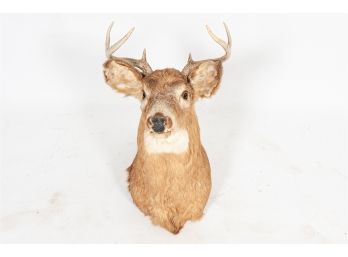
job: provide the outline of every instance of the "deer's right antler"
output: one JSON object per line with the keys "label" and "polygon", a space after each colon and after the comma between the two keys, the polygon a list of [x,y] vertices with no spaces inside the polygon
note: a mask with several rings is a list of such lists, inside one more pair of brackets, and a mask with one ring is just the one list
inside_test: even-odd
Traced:
{"label": "deer's right antler", "polygon": [[232,44],[231,40],[231,36],[228,28],[225,22],[224,24],[223,22],[227,36],[227,42],[226,42],[215,35],[212,31],[209,26],[206,25],[206,28],[209,34],[216,43],[217,43],[224,49],[225,53],[224,55],[218,58],[195,61],[193,60],[191,54],[189,56],[188,61],[182,72],[187,75],[189,71],[192,67],[196,66],[206,61],[221,61],[221,62],[225,61],[230,57],[231,51],[231,44]]}
{"label": "deer's right antler", "polygon": [[128,39],[134,30],[134,26],[128,33],[115,43],[111,46],[110,45],[110,33],[113,25],[113,21],[109,27],[107,31],[105,45],[105,49],[106,57],[109,59],[117,59],[125,61],[135,67],[141,70],[145,76],[151,73],[152,73],[152,69],[148,63],[146,59],[146,49],[143,50],[142,58],[140,59],[135,59],[123,57],[124,58],[118,57],[114,57],[112,54],[118,50]]}

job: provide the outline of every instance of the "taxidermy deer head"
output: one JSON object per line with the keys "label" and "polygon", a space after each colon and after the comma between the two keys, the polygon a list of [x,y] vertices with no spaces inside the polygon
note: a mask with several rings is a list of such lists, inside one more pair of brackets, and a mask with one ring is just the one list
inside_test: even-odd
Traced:
{"label": "taxidermy deer head", "polygon": [[118,92],[135,97],[141,102],[142,113],[139,125],[137,141],[138,147],[137,155],[129,169],[129,189],[135,203],[144,214],[150,216],[154,224],[160,225],[173,233],[178,233],[187,220],[198,220],[202,215],[211,189],[210,170],[209,162],[200,140],[199,126],[194,107],[197,99],[211,97],[218,90],[222,75],[222,63],[229,58],[231,51],[231,37],[226,24],[224,24],[227,36],[227,42],[223,41],[214,34],[207,25],[207,30],[212,39],[224,49],[225,54],[218,58],[194,61],[190,54],[187,63],[182,71],[170,68],[153,71],[146,59],[145,49],[141,59],[115,57],[113,55],[127,40],[133,32],[134,27],[122,38],[110,47],[110,40],[111,24],[107,32],[105,49],[107,60],[104,64],[104,75],[106,83]]}

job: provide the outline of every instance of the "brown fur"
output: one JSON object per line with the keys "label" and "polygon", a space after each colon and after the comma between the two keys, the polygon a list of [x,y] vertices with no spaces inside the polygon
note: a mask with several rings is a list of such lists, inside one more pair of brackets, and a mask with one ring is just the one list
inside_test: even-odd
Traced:
{"label": "brown fur", "polygon": [[[211,66],[207,75],[199,67],[195,67],[189,77],[174,69],[157,70],[138,80],[143,87],[135,89],[133,81],[128,91],[124,84],[127,78],[122,77],[122,88],[117,88],[120,81],[115,81],[107,74],[113,74],[112,67],[118,67],[117,60],[109,60],[105,65],[104,73],[108,84],[119,91],[132,94],[139,98],[139,91],[143,90],[149,94],[146,104],[143,108],[138,130],[137,142],[138,150],[134,160],[128,169],[129,175],[129,190],[136,205],[144,214],[150,216],[153,223],[157,224],[176,235],[188,220],[194,221],[201,218],[211,190],[211,178],[209,161],[200,140],[200,130],[194,107],[195,100],[199,97],[208,97],[216,91],[220,81],[222,70],[221,62],[211,62],[210,66],[215,65],[215,71],[211,72]],[[144,133],[148,128],[148,116],[152,107],[159,103],[165,105],[175,117],[176,126],[187,131],[189,139],[187,151],[179,154],[171,153],[149,154],[144,144]],[[178,100],[176,91],[185,89],[189,94],[188,106],[183,107]],[[141,78],[137,74],[137,70],[130,68],[130,78]],[[203,81],[196,76],[204,77]],[[124,63],[118,64],[124,67]]]}
{"label": "brown fur", "polygon": [[209,196],[211,187],[210,165],[205,151],[201,143],[199,126],[194,107],[195,101],[199,98],[209,97],[216,93],[219,87],[222,74],[222,62],[228,59],[231,53],[231,37],[227,26],[224,22],[228,42],[219,39],[207,25],[208,34],[225,50],[225,54],[219,58],[196,61],[189,55],[188,61],[181,72],[175,69],[153,70],[147,62],[145,48],[141,59],[125,58],[119,58],[112,55],[129,37],[135,28],[131,30],[117,42],[110,46],[110,34],[113,24],[112,22],[107,31],[105,46],[105,52],[108,59],[104,64],[104,77],[107,84],[119,92],[136,97],[141,101],[142,114],[139,125],[137,138],[138,150],[134,160],[128,169],[129,175],[129,190],[135,203],[144,214],[150,216],[153,223],[161,226],[176,235],[187,221],[200,219]]}

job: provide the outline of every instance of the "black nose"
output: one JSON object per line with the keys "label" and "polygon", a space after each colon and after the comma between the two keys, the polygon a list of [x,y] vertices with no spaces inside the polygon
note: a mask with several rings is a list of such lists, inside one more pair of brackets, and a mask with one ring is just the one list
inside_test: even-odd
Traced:
{"label": "black nose", "polygon": [[160,133],[164,131],[165,129],[165,117],[164,117],[161,115],[156,115],[151,118],[152,125],[152,129],[157,133]]}

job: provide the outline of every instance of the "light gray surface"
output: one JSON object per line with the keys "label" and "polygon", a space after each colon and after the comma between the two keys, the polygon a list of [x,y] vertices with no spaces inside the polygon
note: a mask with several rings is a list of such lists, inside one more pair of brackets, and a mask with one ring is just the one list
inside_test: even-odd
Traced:
{"label": "light gray surface", "polygon": [[[348,242],[347,205],[347,111],[348,33],[347,16],[339,15],[214,15],[210,16],[146,15],[20,15],[16,16],[1,16],[1,89],[2,101],[1,140],[2,152],[0,218],[0,242],[7,242],[203,242],[319,242]],[[168,67],[183,68],[190,50],[194,59],[214,57],[223,52],[210,38],[203,27],[207,22],[219,36],[224,37],[223,20],[229,25],[233,40],[231,60],[226,63],[224,76],[220,90],[212,99],[197,102],[197,111],[201,127],[201,135],[212,166],[213,188],[204,218],[199,222],[188,223],[179,235],[174,236],[150,223],[133,204],[127,190],[125,170],[131,162],[136,152],[136,134],[140,111],[138,100],[121,97],[104,84],[101,65],[104,61],[104,35],[111,19],[116,21],[111,40],[116,40],[133,25],[136,29],[130,40],[120,50],[121,56],[140,57],[143,47],[147,48],[148,60],[154,69]]]}

